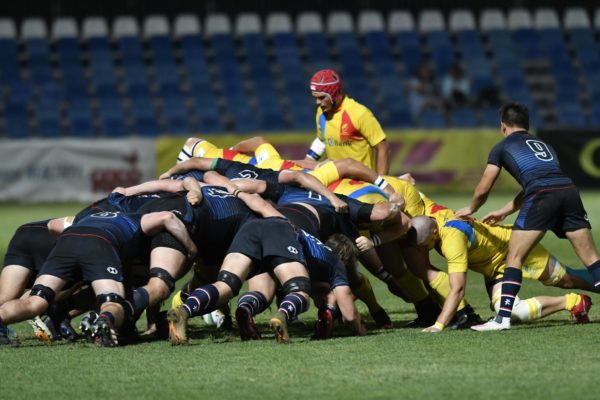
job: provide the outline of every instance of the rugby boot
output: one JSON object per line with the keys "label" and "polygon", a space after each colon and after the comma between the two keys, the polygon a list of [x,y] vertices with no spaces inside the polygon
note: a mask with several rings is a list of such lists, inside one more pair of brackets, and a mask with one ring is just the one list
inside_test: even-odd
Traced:
{"label": "rugby boot", "polygon": [[249,311],[242,307],[237,308],[235,313],[236,321],[240,337],[242,341],[255,340],[260,340],[261,336],[257,330],[252,317]]}
{"label": "rugby boot", "polygon": [[34,331],[34,333],[37,339],[43,342],[52,342],[52,333],[46,325],[38,315],[36,317],[27,321],[30,325]]}
{"label": "rugby boot", "polygon": [[333,336],[333,332],[334,316],[333,311],[329,308],[324,308],[318,311],[318,319],[315,325],[315,339],[328,339]]}
{"label": "rugby boot", "polygon": [[385,329],[392,329],[393,325],[391,320],[389,316],[386,311],[382,308],[376,312],[372,312],[371,315],[376,323],[377,327]]}
{"label": "rugby boot", "polygon": [[448,329],[456,330],[457,329],[467,329],[475,325],[480,325],[485,322],[473,309],[470,305],[468,305],[456,313],[447,328]]}
{"label": "rugby boot", "polygon": [[187,343],[187,337],[186,333],[187,325],[187,321],[189,317],[187,311],[182,307],[177,307],[169,310],[167,314],[167,318],[169,325],[169,340],[172,345],[181,345]]}
{"label": "rugby boot", "polygon": [[119,340],[117,331],[114,327],[110,319],[102,314],[100,314],[93,327],[95,342],[98,346],[105,347],[115,347],[119,345]]}
{"label": "rugby boot", "polygon": [[90,311],[86,316],[84,316],[80,322],[80,330],[81,334],[85,337],[88,342],[94,342],[94,324],[98,318],[98,314],[94,311]]}
{"label": "rugby boot", "polygon": [[282,344],[286,344],[290,342],[289,334],[288,333],[286,316],[283,312],[279,311],[274,314],[270,320],[270,326],[272,331],[274,332],[276,341]]}
{"label": "rugby boot", "polygon": [[0,325],[0,345],[3,345],[10,344],[10,340],[8,334],[8,327],[5,325]]}
{"label": "rugby boot", "polygon": [[479,332],[507,330],[511,327],[509,318],[503,318],[498,316],[491,319],[484,324],[471,326],[471,329]]}
{"label": "rugby boot", "polygon": [[592,305],[592,301],[590,297],[586,295],[580,294],[579,297],[580,297],[579,302],[575,306],[570,312],[569,318],[571,322],[578,324],[585,324],[590,322],[589,315],[589,311]]}

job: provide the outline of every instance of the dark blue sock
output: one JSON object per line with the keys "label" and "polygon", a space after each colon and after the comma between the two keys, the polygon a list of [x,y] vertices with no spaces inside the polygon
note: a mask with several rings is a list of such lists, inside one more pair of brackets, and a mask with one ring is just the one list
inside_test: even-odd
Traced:
{"label": "dark blue sock", "polygon": [[577,268],[577,269],[566,266],[565,267],[568,275],[572,276],[581,280],[591,285],[592,286],[594,286],[594,280],[590,270],[582,268]]}
{"label": "dark blue sock", "polygon": [[196,289],[193,291],[182,306],[188,313],[189,317],[205,314],[216,310],[219,299],[219,293],[215,285],[209,284]]}
{"label": "dark blue sock", "polygon": [[587,267],[589,272],[591,275],[594,282],[594,284],[596,292],[600,292],[600,260],[597,260],[597,261]]}
{"label": "dark blue sock", "polygon": [[498,314],[501,317],[511,318],[511,316],[515,298],[520,288],[522,280],[522,272],[520,268],[507,267],[504,272],[504,277],[502,282],[500,306]]}
{"label": "dark blue sock", "polygon": [[140,287],[133,290],[131,303],[132,307],[132,320],[137,321],[143,312],[149,305],[149,295],[146,289],[142,287]]}
{"label": "dark blue sock", "polygon": [[249,312],[251,316],[257,315],[264,311],[267,307],[268,303],[264,295],[257,291],[252,291],[243,294],[239,297],[238,302],[238,308],[243,308]]}
{"label": "dark blue sock", "polygon": [[307,299],[303,296],[297,293],[290,293],[285,296],[281,302],[279,309],[279,311],[283,312],[287,316],[287,320],[289,321],[295,318],[300,314],[307,310],[309,304]]}
{"label": "dark blue sock", "polygon": [[101,313],[99,317],[104,317],[108,318],[111,322],[113,325],[115,321],[114,315],[111,312],[105,311]]}

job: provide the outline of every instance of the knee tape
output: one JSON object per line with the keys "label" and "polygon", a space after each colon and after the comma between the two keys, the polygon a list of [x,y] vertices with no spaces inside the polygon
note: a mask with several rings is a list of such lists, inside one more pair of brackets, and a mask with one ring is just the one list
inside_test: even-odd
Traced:
{"label": "knee tape", "polygon": [[558,282],[562,280],[567,272],[564,266],[555,258],[551,257],[550,262],[553,267],[552,272],[550,277],[541,283],[547,286],[557,286]]}
{"label": "knee tape", "polygon": [[35,284],[32,288],[30,292],[30,296],[37,296],[42,298],[48,302],[50,305],[54,300],[56,293],[52,289],[46,286],[39,284]]}
{"label": "knee tape", "polygon": [[168,271],[159,267],[152,267],[149,271],[149,275],[151,278],[153,277],[161,279],[167,286],[170,292],[173,292],[175,285],[176,280],[175,279]]}
{"label": "knee tape", "polygon": [[223,282],[229,286],[232,290],[234,296],[238,295],[243,283],[241,279],[236,275],[227,271],[220,271],[217,277],[217,280]]}
{"label": "knee tape", "polygon": [[285,295],[294,292],[302,292],[307,293],[309,296],[311,292],[311,280],[307,277],[295,277],[290,279],[283,284],[283,291]]}

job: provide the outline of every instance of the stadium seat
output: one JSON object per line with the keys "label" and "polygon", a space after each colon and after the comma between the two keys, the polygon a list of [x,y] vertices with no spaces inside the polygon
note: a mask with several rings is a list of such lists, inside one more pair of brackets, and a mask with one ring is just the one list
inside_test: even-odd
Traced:
{"label": "stadium seat", "polygon": [[35,117],[37,124],[37,130],[40,137],[53,138],[62,136],[64,132],[62,127],[60,109],[57,103],[49,103],[44,105],[37,105],[35,109]]}
{"label": "stadium seat", "polygon": [[196,15],[192,14],[181,14],[176,16],[174,23],[173,30],[174,35],[179,38],[190,36],[197,36],[201,34],[201,29],[199,20]]}
{"label": "stadium seat", "polygon": [[234,26],[235,26],[235,34],[239,36],[250,34],[262,34],[262,26],[260,18],[258,14],[254,13],[240,13],[236,18]]}
{"label": "stadium seat", "polygon": [[450,121],[452,126],[457,127],[475,127],[479,125],[479,122],[475,113],[473,109],[469,108],[461,108],[452,110],[450,117]]}
{"label": "stadium seat", "polygon": [[533,25],[538,31],[552,29],[552,30],[561,28],[560,21],[557,13],[554,9],[548,8],[539,8],[534,11],[533,20]]}
{"label": "stadium seat", "polygon": [[469,31],[473,31],[477,29],[475,18],[473,14],[470,10],[464,9],[451,10],[449,17],[448,27],[451,32]]}
{"label": "stadium seat", "polygon": [[231,23],[229,17],[225,14],[216,13],[214,14],[210,14],[206,17],[205,24],[205,32],[207,36],[211,36],[219,34],[230,34],[232,30],[231,27]]}
{"label": "stadium seat", "polygon": [[316,12],[302,12],[298,14],[296,22],[296,31],[301,35],[305,34],[318,32],[322,33],[324,30],[323,22],[321,16]]}
{"label": "stadium seat", "polygon": [[590,29],[591,25],[588,13],[584,8],[566,8],[563,18],[563,27],[568,30],[579,29]]}
{"label": "stadium seat", "polygon": [[433,110],[425,110],[418,118],[419,124],[421,127],[428,128],[446,128],[446,121],[444,116],[441,112]]}
{"label": "stadium seat", "polygon": [[479,27],[482,31],[486,32],[491,31],[501,31],[507,29],[507,24],[505,16],[501,10],[497,9],[483,9],[480,15],[479,22]]}
{"label": "stadium seat", "polygon": [[139,37],[140,33],[140,28],[136,18],[132,16],[119,16],[114,19],[112,26],[112,34],[113,38],[117,39],[125,37]]}

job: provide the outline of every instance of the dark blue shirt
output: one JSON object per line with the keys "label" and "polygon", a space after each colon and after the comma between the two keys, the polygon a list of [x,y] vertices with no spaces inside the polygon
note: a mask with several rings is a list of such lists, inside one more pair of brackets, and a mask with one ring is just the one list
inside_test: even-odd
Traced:
{"label": "dark blue shirt", "polygon": [[211,169],[226,177],[231,180],[242,179],[257,179],[266,181],[270,183],[277,184],[279,179],[279,172],[268,169],[259,168],[251,165],[230,160],[220,159],[215,159],[211,167]]}
{"label": "dark blue shirt", "polygon": [[573,185],[572,180],[564,174],[560,167],[556,153],[552,147],[538,138],[524,131],[519,131],[511,134],[495,146],[491,151],[488,158],[488,164],[492,164],[505,169],[522,185],[525,196],[543,188]]}
{"label": "dark blue shirt", "polygon": [[299,240],[302,246],[306,259],[308,272],[311,280],[318,282],[327,282],[332,289],[338,286],[349,286],[348,280],[345,267],[339,258],[334,252],[315,237],[300,229]]}

